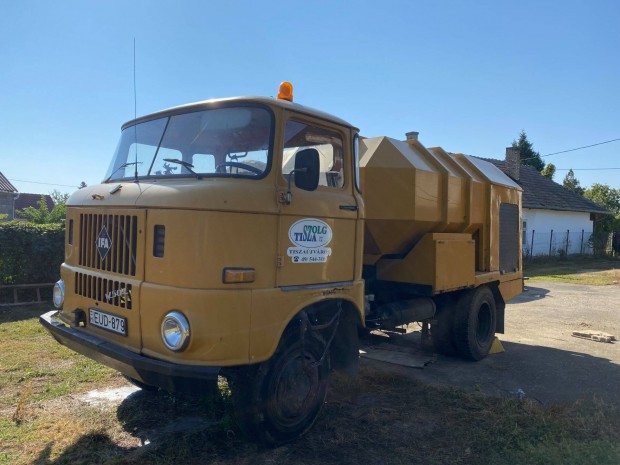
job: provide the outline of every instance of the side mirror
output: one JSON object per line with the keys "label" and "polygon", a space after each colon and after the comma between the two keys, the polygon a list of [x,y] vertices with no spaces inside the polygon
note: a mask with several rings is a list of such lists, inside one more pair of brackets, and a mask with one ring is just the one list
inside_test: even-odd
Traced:
{"label": "side mirror", "polygon": [[319,152],[313,148],[309,148],[297,152],[295,158],[294,175],[295,185],[300,189],[308,191],[313,191],[317,189],[319,181],[320,162],[319,157]]}

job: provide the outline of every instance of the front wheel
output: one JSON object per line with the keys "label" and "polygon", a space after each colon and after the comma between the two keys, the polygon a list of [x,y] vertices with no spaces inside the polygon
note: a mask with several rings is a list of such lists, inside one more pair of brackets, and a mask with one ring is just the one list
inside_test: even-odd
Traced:
{"label": "front wheel", "polygon": [[325,349],[325,343],[308,334],[304,337],[303,344],[298,332],[293,332],[283,339],[273,357],[268,361],[259,365],[239,368],[230,375],[231,388],[236,420],[240,428],[249,438],[271,446],[276,446],[294,440],[307,432],[314,423],[325,400],[329,368],[329,355],[322,359]]}
{"label": "front wheel", "polygon": [[497,316],[495,299],[491,290],[484,285],[472,292],[466,292],[459,301],[454,320],[454,335],[456,347],[459,353],[463,358],[476,361],[482,359],[487,356],[495,338]]}

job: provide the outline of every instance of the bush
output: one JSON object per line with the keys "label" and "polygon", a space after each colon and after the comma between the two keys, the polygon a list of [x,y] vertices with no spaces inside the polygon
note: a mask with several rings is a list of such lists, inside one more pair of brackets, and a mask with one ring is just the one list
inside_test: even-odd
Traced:
{"label": "bush", "polygon": [[14,221],[0,223],[0,284],[28,284],[54,282],[59,279],[59,268],[64,259],[64,249],[65,227],[64,223],[58,224],[36,224]]}

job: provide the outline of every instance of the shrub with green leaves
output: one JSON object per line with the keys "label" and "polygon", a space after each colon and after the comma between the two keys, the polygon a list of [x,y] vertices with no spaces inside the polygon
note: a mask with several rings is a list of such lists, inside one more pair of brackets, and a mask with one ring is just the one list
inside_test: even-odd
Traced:
{"label": "shrub with green leaves", "polygon": [[59,277],[59,268],[64,259],[64,247],[65,227],[64,223],[56,224],[37,224],[15,221],[0,223],[0,284],[25,284],[55,282]]}

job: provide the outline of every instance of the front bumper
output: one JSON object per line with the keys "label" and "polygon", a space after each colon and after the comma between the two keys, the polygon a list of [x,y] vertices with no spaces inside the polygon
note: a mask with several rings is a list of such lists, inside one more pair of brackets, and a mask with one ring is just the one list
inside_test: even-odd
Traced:
{"label": "front bumper", "polygon": [[204,382],[216,382],[221,367],[207,366],[183,365],[154,359],[128,350],[106,341],[73,328],[54,318],[58,312],[54,310],[40,316],[39,321],[59,343],[77,352],[116,370],[127,376],[152,386],[156,386],[169,391],[183,391],[200,389]]}

